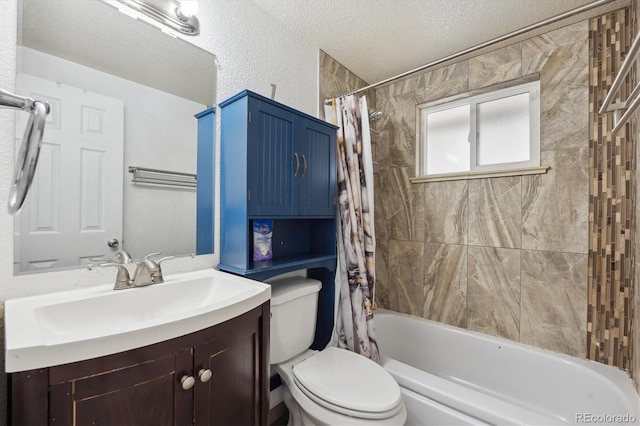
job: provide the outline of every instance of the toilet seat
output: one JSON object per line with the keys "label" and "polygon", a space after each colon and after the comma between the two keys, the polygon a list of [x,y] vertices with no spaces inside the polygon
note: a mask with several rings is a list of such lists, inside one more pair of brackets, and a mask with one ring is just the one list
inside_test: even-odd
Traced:
{"label": "toilet seat", "polygon": [[335,412],[362,419],[386,419],[399,413],[403,408],[402,397],[399,386],[392,376],[378,364],[356,353],[334,347],[330,347],[300,362],[293,367],[292,371],[295,384],[304,394],[318,404]]}

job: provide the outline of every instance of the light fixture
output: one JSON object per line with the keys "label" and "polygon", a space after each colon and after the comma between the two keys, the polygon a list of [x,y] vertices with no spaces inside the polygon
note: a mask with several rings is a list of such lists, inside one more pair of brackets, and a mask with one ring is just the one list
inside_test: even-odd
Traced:
{"label": "light fixture", "polygon": [[199,34],[199,21],[195,15],[198,9],[197,1],[193,0],[186,0],[182,1],[174,0],[116,0],[123,4],[183,34],[190,35],[195,35]]}

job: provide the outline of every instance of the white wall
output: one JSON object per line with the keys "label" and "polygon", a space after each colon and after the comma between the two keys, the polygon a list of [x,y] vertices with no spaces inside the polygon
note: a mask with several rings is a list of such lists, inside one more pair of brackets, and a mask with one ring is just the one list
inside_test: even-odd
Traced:
{"label": "white wall", "polygon": [[[185,39],[215,54],[218,59],[217,86],[218,102],[244,89],[248,89],[267,96],[271,95],[271,84],[277,84],[276,100],[313,115],[317,113],[317,95],[318,52],[317,48],[294,36],[250,1],[229,0],[201,1],[198,15],[201,25],[201,35]],[[114,280],[114,271],[106,269],[64,271],[29,275],[13,276],[12,265],[13,241],[13,218],[7,214],[5,207],[13,169],[13,139],[15,112],[0,108],[0,301],[9,298],[66,289],[109,283]],[[0,0],[0,88],[11,91],[15,90],[17,0]],[[165,274],[189,270],[209,268],[218,264],[219,242],[215,241],[215,254],[174,260],[164,263]],[[216,200],[219,200],[219,176],[216,176]],[[219,141],[219,114],[217,114],[217,141]],[[216,240],[219,235],[219,221],[216,221]]]}

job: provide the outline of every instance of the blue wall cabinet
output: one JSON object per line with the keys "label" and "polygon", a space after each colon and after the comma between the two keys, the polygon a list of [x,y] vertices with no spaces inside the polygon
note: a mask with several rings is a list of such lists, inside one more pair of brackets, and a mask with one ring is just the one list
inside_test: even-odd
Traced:
{"label": "blue wall cabinet", "polygon": [[[336,163],[336,127],[316,118],[249,91],[245,91],[221,103],[221,252],[220,269],[255,277],[259,279],[285,272],[319,266],[335,267]],[[258,219],[270,219],[274,221],[272,245],[273,260],[253,262],[252,222]]]}
{"label": "blue wall cabinet", "polygon": [[[336,126],[249,91],[244,91],[219,104],[221,117],[221,193],[220,260],[219,269],[261,281],[286,272],[307,269],[308,275],[324,281],[320,296],[319,327],[324,330],[315,334],[320,347],[330,336],[333,323],[333,278],[336,266]],[[253,261],[253,220],[273,219],[272,260]]]}
{"label": "blue wall cabinet", "polygon": [[197,178],[196,201],[197,210],[196,215],[196,254],[208,254],[214,252],[214,190],[215,150],[215,109],[211,107],[195,115],[198,121],[197,152]]}

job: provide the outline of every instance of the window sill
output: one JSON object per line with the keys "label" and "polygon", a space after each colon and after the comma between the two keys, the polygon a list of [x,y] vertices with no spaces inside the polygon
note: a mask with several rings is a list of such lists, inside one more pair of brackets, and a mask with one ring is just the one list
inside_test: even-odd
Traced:
{"label": "window sill", "polygon": [[520,176],[529,175],[544,174],[551,168],[548,166],[542,166],[538,167],[517,169],[510,169],[486,172],[474,172],[452,173],[416,177],[410,178],[410,182],[415,184],[419,183],[438,182],[444,181],[465,180],[493,178],[513,176]]}

